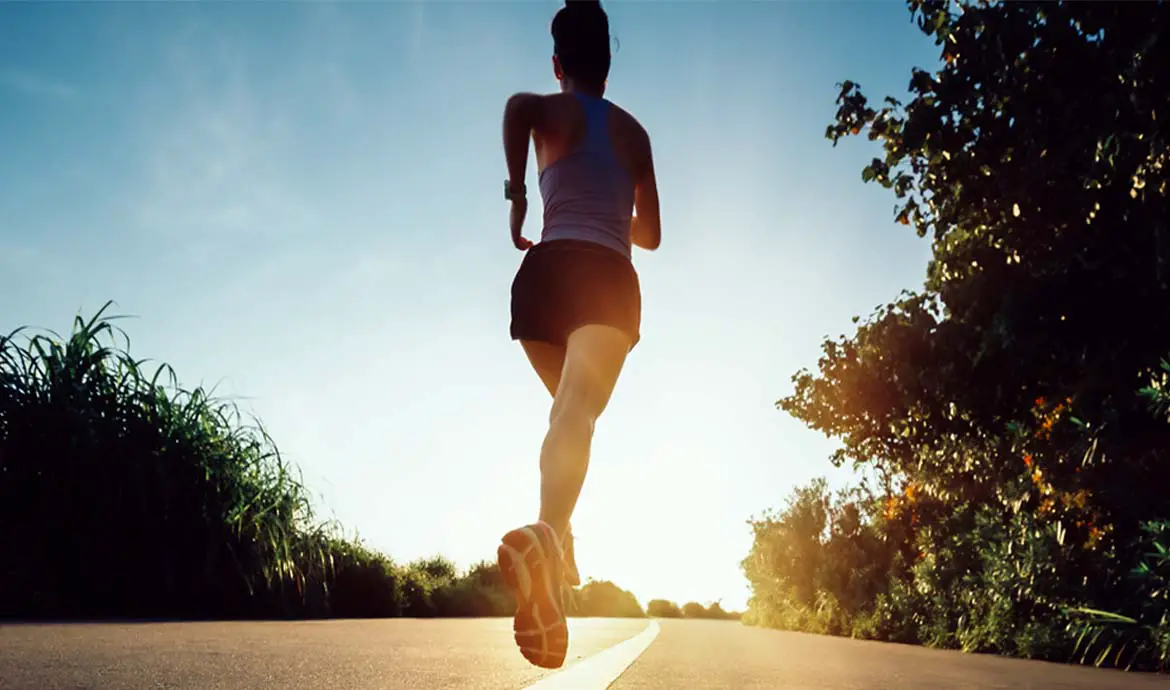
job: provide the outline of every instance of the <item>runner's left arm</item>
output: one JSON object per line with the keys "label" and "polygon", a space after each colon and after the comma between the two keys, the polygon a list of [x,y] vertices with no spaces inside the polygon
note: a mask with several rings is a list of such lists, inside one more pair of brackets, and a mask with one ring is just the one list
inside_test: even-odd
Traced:
{"label": "runner's left arm", "polygon": [[540,111],[541,96],[533,93],[520,92],[510,97],[505,106],[503,120],[503,142],[508,172],[508,179],[511,186],[518,187],[524,183],[531,135],[532,131],[536,126]]}
{"label": "runner's left arm", "polygon": [[508,172],[507,186],[512,200],[510,219],[510,229],[514,246],[523,251],[531,247],[533,243],[522,236],[522,227],[527,213],[527,200],[523,193],[530,138],[540,116],[540,96],[530,93],[516,93],[506,102],[503,120],[503,141]]}

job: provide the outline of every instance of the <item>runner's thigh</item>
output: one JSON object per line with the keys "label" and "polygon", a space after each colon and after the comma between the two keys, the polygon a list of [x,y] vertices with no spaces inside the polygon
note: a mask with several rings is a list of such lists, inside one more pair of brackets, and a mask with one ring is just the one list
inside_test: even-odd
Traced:
{"label": "runner's thigh", "polygon": [[631,338],[620,329],[612,326],[597,324],[587,324],[574,330],[568,337],[564,366],[556,399],[584,404],[593,416],[599,416],[606,408],[631,346]]}

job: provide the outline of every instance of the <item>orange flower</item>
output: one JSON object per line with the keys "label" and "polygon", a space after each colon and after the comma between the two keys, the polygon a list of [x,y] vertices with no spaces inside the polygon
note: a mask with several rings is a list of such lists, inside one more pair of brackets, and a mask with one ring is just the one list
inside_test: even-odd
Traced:
{"label": "orange flower", "polygon": [[1074,505],[1083,510],[1087,504],[1088,499],[1090,495],[1089,491],[1085,489],[1079,489],[1073,496]]}

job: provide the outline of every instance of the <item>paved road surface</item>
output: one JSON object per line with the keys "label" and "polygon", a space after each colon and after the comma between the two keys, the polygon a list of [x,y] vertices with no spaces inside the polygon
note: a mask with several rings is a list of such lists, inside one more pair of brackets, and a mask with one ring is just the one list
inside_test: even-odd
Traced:
{"label": "paved road surface", "polygon": [[[418,620],[408,619],[287,622],[229,622],[37,625],[0,625],[0,688],[16,690],[144,689],[291,690],[389,688],[515,690],[535,682],[549,673],[526,663],[512,643],[511,618]],[[645,620],[572,619],[570,660],[588,656],[634,635],[645,627]]]}
{"label": "paved road surface", "polygon": [[[512,647],[509,619],[451,620],[393,620],[365,621],[15,625],[0,625],[0,688],[27,690],[79,689],[214,688],[227,690],[341,688],[418,688],[521,689],[557,675],[529,666]],[[920,689],[965,688],[1083,688],[1087,690],[1170,688],[1170,676],[1157,677],[749,628],[730,621],[661,621],[658,637],[611,687],[615,690],[644,690],[730,688]],[[644,630],[645,620],[574,619],[571,661],[583,660]],[[566,665],[565,675],[571,673],[576,663]]]}
{"label": "paved road surface", "polygon": [[612,690],[665,690],[669,688],[721,689],[932,690],[955,689],[1032,689],[1135,690],[1147,688],[1170,690],[1170,676],[1157,676],[930,649],[745,627],[737,622],[711,621],[662,621],[658,638],[612,686]]}

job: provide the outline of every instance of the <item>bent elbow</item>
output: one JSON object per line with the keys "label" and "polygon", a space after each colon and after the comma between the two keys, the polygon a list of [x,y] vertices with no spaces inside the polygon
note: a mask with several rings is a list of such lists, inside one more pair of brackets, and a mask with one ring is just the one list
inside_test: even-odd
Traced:
{"label": "bent elbow", "polygon": [[649,251],[655,251],[660,247],[661,241],[661,233],[652,233],[654,234],[642,235],[638,237],[632,238],[634,244],[643,249]]}

